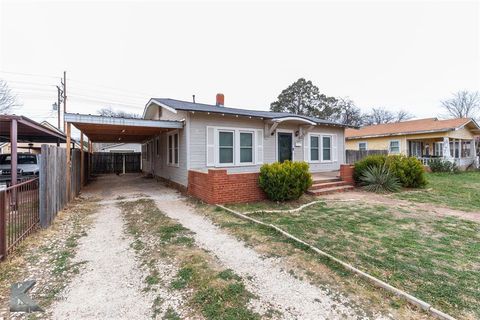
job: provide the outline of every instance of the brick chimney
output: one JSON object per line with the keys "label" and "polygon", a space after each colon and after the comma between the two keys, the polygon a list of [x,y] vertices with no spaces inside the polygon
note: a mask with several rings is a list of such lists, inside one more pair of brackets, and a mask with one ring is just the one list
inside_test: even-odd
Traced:
{"label": "brick chimney", "polygon": [[224,94],[220,93],[217,93],[216,98],[216,106],[220,107],[224,107]]}

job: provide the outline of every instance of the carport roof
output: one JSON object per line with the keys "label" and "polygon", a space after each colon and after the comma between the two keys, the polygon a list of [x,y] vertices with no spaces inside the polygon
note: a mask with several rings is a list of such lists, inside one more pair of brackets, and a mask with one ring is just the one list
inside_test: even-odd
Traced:
{"label": "carport roof", "polygon": [[165,131],[183,128],[183,121],[149,120],[134,118],[128,118],[112,117],[93,115],[65,113],[65,121],[72,124],[86,135],[93,142],[120,142],[141,143],[160,133]]}
{"label": "carport roof", "polygon": [[17,138],[19,142],[30,142],[49,143],[66,142],[66,136],[62,132],[48,128],[35,121],[23,116],[11,115],[0,115],[0,142],[10,142],[10,134],[12,120],[17,120]]}

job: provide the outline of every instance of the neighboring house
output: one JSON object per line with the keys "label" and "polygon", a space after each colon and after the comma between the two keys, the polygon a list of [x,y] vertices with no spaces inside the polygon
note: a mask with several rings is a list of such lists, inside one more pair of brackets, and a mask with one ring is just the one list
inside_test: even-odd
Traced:
{"label": "neighboring house", "polygon": [[100,152],[121,153],[140,153],[141,151],[141,144],[135,143],[121,143],[111,144],[99,143],[95,143],[93,147],[95,152]]}
{"label": "neighboring house", "polygon": [[166,179],[183,188],[188,188],[189,192],[209,202],[214,202],[223,195],[234,201],[243,201],[258,200],[261,193],[258,187],[258,173],[262,164],[288,160],[309,162],[311,172],[323,172],[339,170],[345,156],[344,137],[345,126],[331,121],[292,114],[231,108],[223,106],[223,95],[217,95],[217,103],[213,105],[181,101],[170,99],[151,99],[146,106],[143,117],[152,120],[175,120],[184,122],[183,129],[172,130],[159,134],[142,145],[142,167],[144,172]]}
{"label": "neighboring house", "polygon": [[475,162],[478,164],[475,142],[475,136],[480,134],[480,127],[473,119],[467,118],[461,118],[444,120],[440,120],[436,118],[429,118],[385,124],[368,126],[358,129],[347,129],[345,133],[346,135],[346,150],[388,150],[389,154],[401,154],[418,157],[426,166],[431,159],[444,159],[455,161],[460,168],[465,168],[471,165]]}

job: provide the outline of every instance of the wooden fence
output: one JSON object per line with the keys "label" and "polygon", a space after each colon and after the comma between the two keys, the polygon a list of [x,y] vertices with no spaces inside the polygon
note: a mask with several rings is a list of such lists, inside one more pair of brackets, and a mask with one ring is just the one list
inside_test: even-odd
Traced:
{"label": "wooden fence", "polygon": [[117,173],[122,173],[141,172],[141,153],[116,153],[100,152],[96,152],[91,155],[92,157],[91,166],[92,164],[92,173],[96,174]]}
{"label": "wooden fence", "polygon": [[359,161],[368,156],[373,155],[387,155],[389,151],[385,150],[367,150],[363,151],[357,150],[346,150],[346,163],[349,164],[353,164],[358,161]]}
{"label": "wooden fence", "polygon": [[[59,211],[63,209],[70,200],[79,195],[81,187],[81,151],[77,149],[71,150],[70,185],[70,192],[68,195],[67,180],[67,168],[66,149],[54,146],[42,145],[40,173],[40,225],[47,228],[53,221]],[[84,182],[87,182],[87,176],[85,176]]]}

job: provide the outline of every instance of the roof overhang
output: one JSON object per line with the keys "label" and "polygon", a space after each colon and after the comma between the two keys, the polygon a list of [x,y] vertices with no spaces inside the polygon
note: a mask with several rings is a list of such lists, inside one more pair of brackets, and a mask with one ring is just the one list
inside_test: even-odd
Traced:
{"label": "roof overhang", "polygon": [[277,123],[287,122],[292,122],[304,124],[313,125],[317,125],[317,123],[313,121],[301,117],[293,116],[287,116],[285,117],[274,118],[270,121]]}
{"label": "roof overhang", "polygon": [[160,107],[164,108],[169,111],[176,114],[177,112],[177,110],[156,100],[153,98],[151,98],[146,105],[144,110],[142,118],[144,119],[148,118],[152,118],[152,110],[155,110],[151,107]]}
{"label": "roof overhang", "polygon": [[93,115],[77,114],[65,113],[65,121],[72,124],[83,133],[93,142],[141,143],[148,140],[162,132],[183,128],[184,124],[183,121],[149,120],[132,118],[127,118],[109,117]]}
{"label": "roof overhang", "polygon": [[23,116],[11,115],[0,115],[0,141],[5,142],[10,142],[10,133],[12,120],[17,120],[17,136],[18,142],[28,142],[49,143],[66,142],[66,137],[63,133],[56,130],[53,130],[35,121]]}

